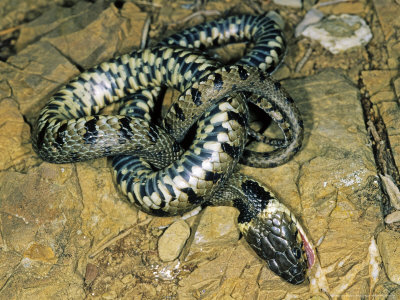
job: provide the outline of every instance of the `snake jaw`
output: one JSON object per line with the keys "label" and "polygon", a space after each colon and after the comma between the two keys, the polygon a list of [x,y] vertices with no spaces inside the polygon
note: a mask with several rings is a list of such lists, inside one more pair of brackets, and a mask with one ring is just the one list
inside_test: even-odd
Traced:
{"label": "snake jaw", "polygon": [[244,236],[250,245],[261,258],[266,260],[271,270],[278,275],[290,283],[295,284],[300,284],[305,281],[307,269],[313,265],[315,256],[312,246],[300,224],[287,207],[275,199],[271,199],[266,207],[253,219],[249,223],[238,224]]}
{"label": "snake jaw", "polygon": [[297,223],[298,229],[298,234],[300,237],[303,244],[303,248],[302,249],[306,259],[308,268],[311,269],[315,262],[315,252],[312,245],[308,239],[302,228],[300,224]]}

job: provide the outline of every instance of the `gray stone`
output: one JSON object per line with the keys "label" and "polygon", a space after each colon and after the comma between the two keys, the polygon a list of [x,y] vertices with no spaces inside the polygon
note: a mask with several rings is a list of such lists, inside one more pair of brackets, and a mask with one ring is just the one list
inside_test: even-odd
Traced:
{"label": "gray stone", "polygon": [[310,25],[318,22],[322,19],[324,15],[320,10],[313,8],[308,11],[307,12],[303,19],[296,27],[295,32],[295,36],[298,37],[302,34],[305,29],[306,28]]}
{"label": "gray stone", "polygon": [[339,16],[331,15],[317,23],[310,25],[303,31],[303,35],[321,43],[321,45],[332,53],[335,54],[345,51],[352,48],[366,45],[372,37],[371,30],[363,19],[354,15],[343,14]]}

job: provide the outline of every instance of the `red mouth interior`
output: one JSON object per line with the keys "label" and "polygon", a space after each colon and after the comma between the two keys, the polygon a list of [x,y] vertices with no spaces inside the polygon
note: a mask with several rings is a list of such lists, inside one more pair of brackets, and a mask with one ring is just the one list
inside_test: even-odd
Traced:
{"label": "red mouth interior", "polygon": [[305,251],[307,256],[308,268],[311,268],[313,265],[315,261],[315,257],[314,252],[311,246],[307,241],[304,236],[300,233],[304,246]]}

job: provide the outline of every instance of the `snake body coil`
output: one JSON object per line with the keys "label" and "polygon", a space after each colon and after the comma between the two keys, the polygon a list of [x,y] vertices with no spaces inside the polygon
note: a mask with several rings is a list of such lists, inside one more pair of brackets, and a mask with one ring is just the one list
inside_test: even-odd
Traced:
{"label": "snake body coil", "polygon": [[[283,39],[276,24],[267,17],[257,17],[244,15],[203,24],[173,36],[154,48],[134,52],[101,64],[81,74],[56,93],[41,112],[33,134],[34,150],[45,160],[55,163],[75,162],[105,156],[113,156],[114,176],[120,188],[136,206],[145,211],[157,215],[170,215],[181,214],[199,205],[231,205],[240,209],[239,226],[246,239],[260,257],[266,260],[272,270],[290,282],[296,284],[304,281],[307,264],[311,267],[314,258],[310,244],[296,219],[285,206],[278,201],[268,189],[252,179],[232,171],[240,159],[253,166],[261,167],[278,165],[290,159],[300,149],[303,131],[301,119],[292,99],[264,70],[269,70],[277,65],[283,51]],[[252,101],[278,122],[287,140],[279,149],[267,154],[249,152],[244,149],[249,129],[247,101]],[[214,60],[187,48],[192,47],[201,48],[249,39],[255,42],[254,48],[237,65],[222,67]],[[181,96],[172,106],[160,126],[153,122],[152,113],[160,86],[172,87],[182,92]],[[118,115],[99,115],[102,108],[121,100],[123,105]],[[196,122],[197,130],[192,144],[185,150],[180,144],[188,130]]]}

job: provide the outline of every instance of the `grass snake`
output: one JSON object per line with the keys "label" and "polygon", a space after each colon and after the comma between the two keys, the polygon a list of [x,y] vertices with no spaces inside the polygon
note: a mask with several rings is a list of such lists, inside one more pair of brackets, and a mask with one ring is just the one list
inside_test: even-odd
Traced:
{"label": "grass snake", "polygon": [[[166,38],[154,47],[136,51],[107,61],[84,72],[56,92],[42,110],[33,131],[32,140],[35,150],[42,159],[54,163],[67,163],[88,160],[105,156],[112,156],[114,177],[121,191],[128,197],[130,202],[145,212],[158,216],[182,214],[200,205],[228,205],[237,207],[241,211],[237,222],[244,237],[259,256],[267,262],[272,271],[291,283],[298,284],[305,280],[307,267],[311,267],[314,261],[314,253],[311,245],[297,219],[273,194],[267,187],[235,170],[238,162],[257,167],[273,167],[286,162],[300,149],[303,135],[303,123],[293,100],[278,83],[272,80],[268,74],[279,64],[285,50],[285,43],[278,25],[268,16],[238,15],[198,25]],[[277,122],[285,136],[284,140],[269,139],[249,128],[248,103],[254,103]],[[225,66],[204,54],[203,50],[234,42],[250,42],[254,44],[252,49],[235,64]],[[181,92],[181,96],[175,100],[164,118],[159,122],[153,118],[156,101],[160,93],[160,87],[171,87]],[[245,148],[249,135],[263,142],[276,146],[275,150],[264,153],[253,152]],[[116,102],[121,103],[119,113],[112,115],[101,115],[102,109]],[[185,146],[188,130],[194,126],[194,138]]]}

